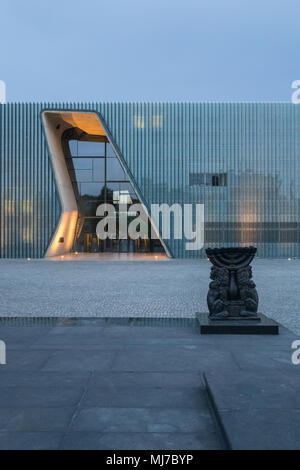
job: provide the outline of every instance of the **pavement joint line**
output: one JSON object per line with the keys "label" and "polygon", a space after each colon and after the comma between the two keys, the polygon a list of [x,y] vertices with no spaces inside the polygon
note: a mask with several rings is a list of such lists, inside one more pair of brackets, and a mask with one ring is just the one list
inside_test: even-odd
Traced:
{"label": "pavement joint line", "polygon": [[221,439],[224,444],[226,450],[232,450],[232,446],[229,439],[223,422],[218,409],[213,395],[207,379],[205,373],[203,373],[203,377],[205,385],[205,389],[207,394],[207,396],[215,423],[221,437]]}
{"label": "pavement joint line", "polygon": [[233,361],[236,365],[239,370],[243,370],[242,369],[241,365],[236,357],[235,352],[234,352],[230,350],[229,351],[229,352],[233,360]]}
{"label": "pavement joint line", "polygon": [[74,408],[74,411],[71,417],[68,425],[66,430],[63,434],[58,446],[58,450],[63,450],[65,441],[69,432],[70,432],[73,423],[78,415],[78,412],[80,408],[80,405],[82,401],[86,395],[89,387],[89,382],[90,384],[93,375],[93,371],[91,371],[88,376],[84,387],[83,390],[82,394]]}

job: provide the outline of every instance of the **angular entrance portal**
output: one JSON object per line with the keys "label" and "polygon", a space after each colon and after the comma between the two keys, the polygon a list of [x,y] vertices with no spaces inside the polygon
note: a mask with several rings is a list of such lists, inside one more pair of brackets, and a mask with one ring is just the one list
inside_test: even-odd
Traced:
{"label": "angular entrance portal", "polygon": [[[120,217],[125,215],[128,225],[137,215],[129,211],[130,206],[140,201],[125,169],[114,149],[113,145],[107,136],[97,114],[92,113],[45,111],[43,115],[43,120],[50,151],[58,188],[62,203],[62,215],[59,225],[45,256],[55,256],[71,252],[86,253],[100,253],[104,252],[125,253],[166,253],[159,239],[131,239],[130,236],[120,238],[118,231]],[[101,218],[96,215],[97,207],[105,203],[110,204],[115,207],[116,215],[116,238],[103,240],[97,236],[96,227]],[[151,223],[148,219],[148,233],[150,234]],[[120,203],[123,213],[119,212]]]}

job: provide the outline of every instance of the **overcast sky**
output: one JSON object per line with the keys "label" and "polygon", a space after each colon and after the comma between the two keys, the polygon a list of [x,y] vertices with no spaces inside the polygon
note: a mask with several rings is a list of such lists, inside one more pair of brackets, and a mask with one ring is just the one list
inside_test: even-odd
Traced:
{"label": "overcast sky", "polygon": [[6,81],[7,101],[177,101],[290,101],[292,80],[300,79],[300,0],[26,0],[0,0],[0,34],[1,44],[0,67],[0,80]]}

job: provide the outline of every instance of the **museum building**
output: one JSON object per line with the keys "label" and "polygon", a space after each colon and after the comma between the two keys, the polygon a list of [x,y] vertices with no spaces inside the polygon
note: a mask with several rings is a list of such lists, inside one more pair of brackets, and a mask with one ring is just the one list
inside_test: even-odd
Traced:
{"label": "museum building", "polygon": [[[257,245],[259,257],[291,258],[300,256],[300,107],[290,103],[14,103],[0,104],[0,258],[32,258],[53,257],[73,253],[158,253],[177,258],[203,258],[207,247]],[[97,214],[99,204],[106,203],[125,208],[129,224],[133,216],[129,206],[141,202],[149,212],[149,227],[153,225],[150,208],[154,204],[204,205],[204,247],[197,250],[187,250],[185,238],[175,238],[172,223],[170,238],[164,239],[159,223],[154,227],[158,235],[155,239],[116,238],[103,240],[98,237],[96,228],[100,218]]]}

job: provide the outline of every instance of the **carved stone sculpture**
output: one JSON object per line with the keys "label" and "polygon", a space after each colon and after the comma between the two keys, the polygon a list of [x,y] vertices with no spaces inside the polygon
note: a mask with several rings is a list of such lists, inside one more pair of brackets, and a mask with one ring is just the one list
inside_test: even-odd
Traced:
{"label": "carved stone sculpture", "polygon": [[258,296],[255,283],[252,280],[252,269],[250,264],[254,257],[257,249],[254,247],[233,247],[229,248],[224,248],[206,249],[207,256],[213,265],[211,269],[210,277],[212,280],[209,285],[207,300],[209,311],[209,318],[212,320],[260,320],[257,314],[258,304]]}

